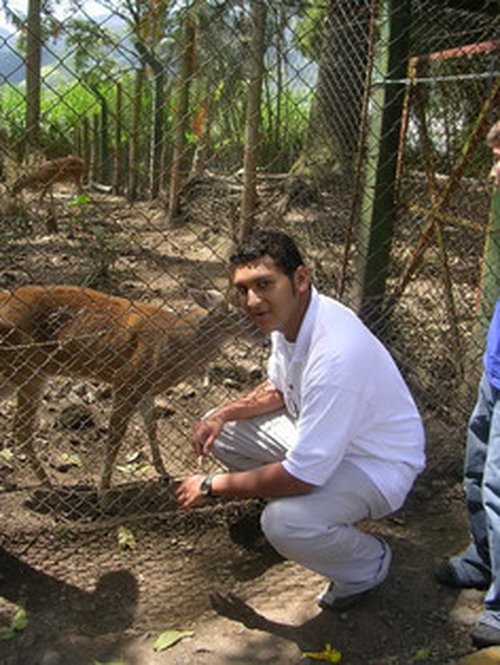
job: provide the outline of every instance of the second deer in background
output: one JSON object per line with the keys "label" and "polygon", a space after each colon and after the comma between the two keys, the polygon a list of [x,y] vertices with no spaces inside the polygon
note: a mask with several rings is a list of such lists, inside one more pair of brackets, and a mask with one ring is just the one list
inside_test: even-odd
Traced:
{"label": "second deer in background", "polygon": [[74,183],[80,193],[82,189],[82,182],[86,167],[85,162],[82,158],[72,155],[68,156],[46,161],[19,177],[12,186],[12,193],[16,195],[26,188],[42,188],[40,199],[42,201],[48,191],[52,192],[52,188],[54,184],[63,182]]}

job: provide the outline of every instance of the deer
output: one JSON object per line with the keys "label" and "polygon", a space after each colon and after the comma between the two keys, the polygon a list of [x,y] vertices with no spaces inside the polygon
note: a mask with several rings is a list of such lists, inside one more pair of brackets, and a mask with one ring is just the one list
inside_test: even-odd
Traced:
{"label": "deer", "polygon": [[80,193],[82,190],[82,180],[85,170],[85,160],[75,155],[68,155],[68,156],[46,161],[36,168],[19,177],[12,186],[12,193],[16,195],[26,188],[38,187],[42,186],[42,192],[39,200],[42,201],[48,191],[52,192],[53,185],[58,182],[70,182],[74,183]]}
{"label": "deer", "polygon": [[99,292],[89,288],[67,285],[44,286],[28,285],[0,294],[0,397],[4,398],[15,391],[17,395],[13,432],[15,448],[25,453],[39,482],[48,489],[53,486],[35,451],[33,441],[37,411],[46,384],[51,377],[64,376],[108,383],[112,389],[112,404],[103,463],[97,493],[102,499],[110,488],[115,462],[131,416],[138,408],[144,420],[155,470],[166,481],[170,480],[159,449],[154,397],[207,363],[228,339],[242,334],[249,339],[250,322],[243,312],[229,305],[227,297],[217,292],[192,292],[200,304],[193,309],[179,313],[138,301]]}

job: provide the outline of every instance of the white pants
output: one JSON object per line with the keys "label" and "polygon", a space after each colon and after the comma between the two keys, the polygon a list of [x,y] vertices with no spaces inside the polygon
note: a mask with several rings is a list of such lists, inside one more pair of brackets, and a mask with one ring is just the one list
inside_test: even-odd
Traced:
{"label": "white pants", "polygon": [[[387,574],[391,556],[390,549],[383,539],[361,531],[354,524],[363,519],[377,519],[391,512],[388,502],[366,474],[349,461],[343,461],[326,484],[305,495],[270,499],[261,517],[261,524],[265,536],[277,551],[285,557],[317,572],[335,583],[335,597],[343,597],[364,591],[381,583]],[[283,460],[287,451],[297,438],[295,425],[284,410],[279,412],[242,421],[227,423],[213,446],[213,454],[232,471],[248,470],[265,464]]]}

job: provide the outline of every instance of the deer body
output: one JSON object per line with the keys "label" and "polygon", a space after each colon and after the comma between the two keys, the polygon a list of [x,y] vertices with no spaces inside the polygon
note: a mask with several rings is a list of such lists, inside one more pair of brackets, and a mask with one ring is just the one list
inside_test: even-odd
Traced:
{"label": "deer body", "polygon": [[210,359],[224,341],[244,328],[242,313],[230,314],[222,303],[210,309],[180,314],[135,301],[73,286],[26,286],[0,295],[0,396],[17,389],[17,405],[14,423],[14,439],[17,447],[26,453],[38,478],[42,483],[50,485],[49,479],[33,448],[33,438],[37,409],[45,384],[51,376],[64,376],[101,381],[112,385],[113,397],[106,450],[100,484],[101,493],[109,488],[115,460],[131,416],[138,406],[144,418],[152,453],[153,464],[158,473],[168,478],[158,446],[153,397],[171,386]]}
{"label": "deer body", "polygon": [[58,182],[67,182],[74,183],[80,192],[82,188],[82,180],[85,170],[85,162],[82,158],[72,155],[43,162],[40,166],[21,176],[13,185],[12,190],[13,194],[17,194],[26,188],[38,187],[42,186],[42,192],[40,198],[41,201],[47,192],[52,189],[53,185]]}

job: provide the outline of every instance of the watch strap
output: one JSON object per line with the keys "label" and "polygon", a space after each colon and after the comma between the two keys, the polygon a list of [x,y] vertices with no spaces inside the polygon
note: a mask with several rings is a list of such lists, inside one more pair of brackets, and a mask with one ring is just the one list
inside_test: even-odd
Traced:
{"label": "watch strap", "polygon": [[203,495],[209,497],[213,497],[212,490],[212,484],[213,480],[218,473],[212,473],[205,476],[202,481],[200,485],[200,490]]}

